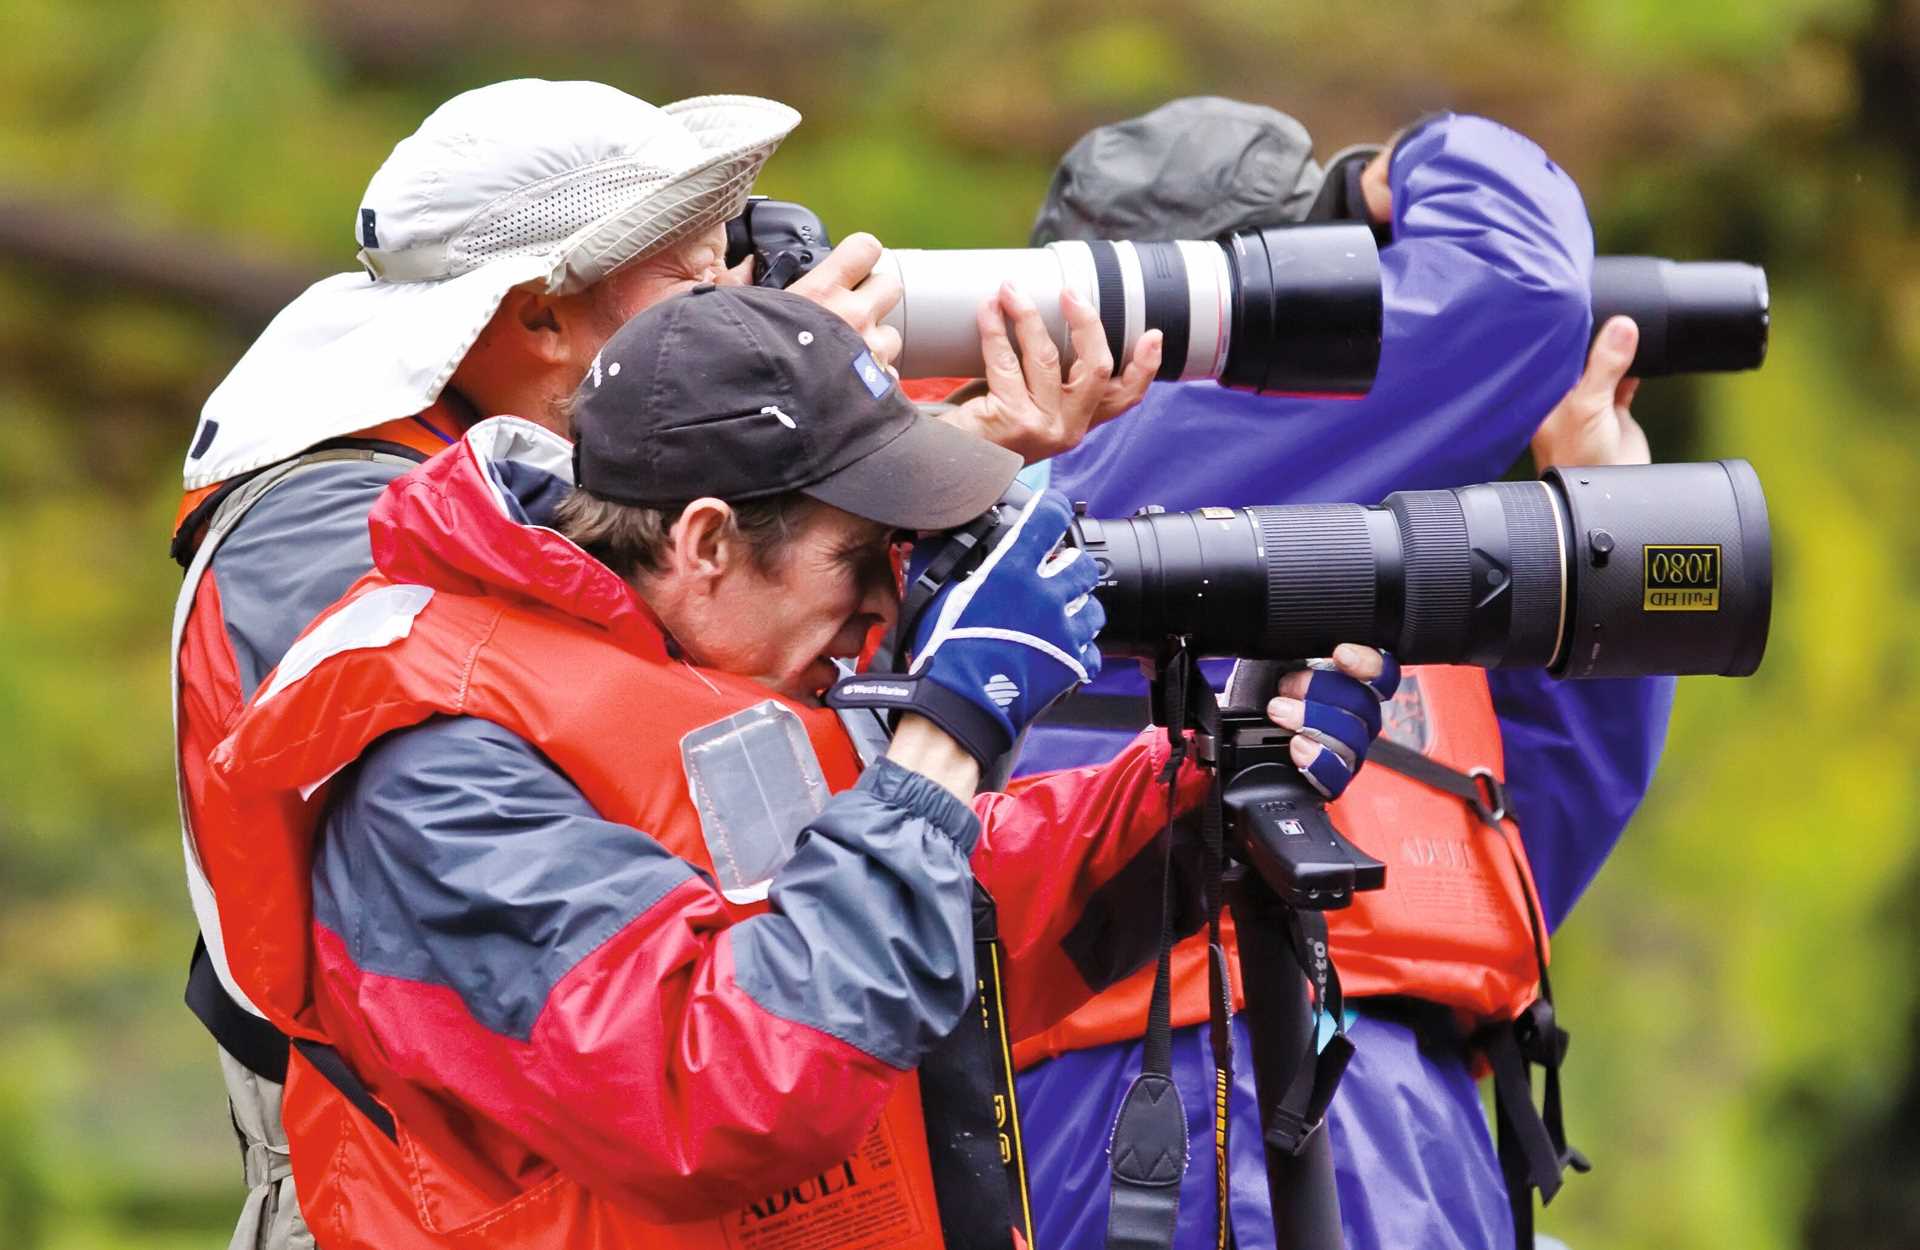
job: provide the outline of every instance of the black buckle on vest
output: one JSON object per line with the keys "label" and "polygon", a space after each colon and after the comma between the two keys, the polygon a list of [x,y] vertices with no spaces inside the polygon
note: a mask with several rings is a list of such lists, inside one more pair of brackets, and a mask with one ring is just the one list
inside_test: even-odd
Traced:
{"label": "black buckle on vest", "polygon": [[1571,1036],[1557,1025],[1553,1005],[1543,998],[1536,1000],[1515,1018],[1512,1025],[1516,1042],[1524,1059],[1530,1064],[1557,1069],[1563,1064]]}

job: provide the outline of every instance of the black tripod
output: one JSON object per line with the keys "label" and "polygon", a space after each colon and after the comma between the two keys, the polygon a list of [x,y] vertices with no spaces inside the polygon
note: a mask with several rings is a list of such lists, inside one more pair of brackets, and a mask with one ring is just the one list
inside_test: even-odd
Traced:
{"label": "black tripod", "polygon": [[[1338,1250],[1344,1242],[1324,1113],[1353,1050],[1340,1025],[1342,1006],[1337,975],[1329,959],[1324,912],[1349,905],[1355,892],[1383,887],[1386,866],[1353,846],[1334,828],[1323,798],[1290,762],[1290,733],[1273,726],[1260,711],[1220,707],[1190,652],[1176,641],[1154,667],[1153,687],[1156,721],[1169,726],[1179,754],[1181,727],[1193,728],[1196,757],[1214,773],[1202,824],[1206,845],[1204,890],[1215,947],[1214,1036],[1216,1067],[1230,1070],[1223,955],[1217,942],[1220,905],[1231,907],[1238,941],[1271,1201],[1280,1250]],[[1283,665],[1262,665],[1245,675],[1264,701]],[[1331,1019],[1335,1032],[1324,1046],[1317,1045],[1321,1019]],[[1218,1125],[1216,1143],[1224,1180],[1224,1129]],[[1214,1114],[1226,1115],[1224,1080]]]}

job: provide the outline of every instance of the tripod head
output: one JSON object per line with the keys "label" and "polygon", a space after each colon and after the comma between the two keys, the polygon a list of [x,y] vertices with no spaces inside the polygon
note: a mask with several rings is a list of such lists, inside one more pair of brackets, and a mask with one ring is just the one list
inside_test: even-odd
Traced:
{"label": "tripod head", "polygon": [[1291,733],[1272,724],[1261,714],[1241,709],[1224,709],[1213,732],[1199,730],[1198,757],[1218,770],[1227,822],[1229,855],[1250,866],[1285,905],[1306,910],[1331,910],[1349,906],[1355,892],[1383,888],[1387,867],[1348,841],[1335,826],[1326,809],[1327,800],[1312,787],[1290,759]]}
{"label": "tripod head", "polygon": [[[1330,1147],[1321,1127],[1340,1077],[1354,1049],[1343,1028],[1344,1007],[1323,912],[1349,905],[1356,891],[1382,888],[1386,867],[1348,842],[1333,825],[1322,797],[1291,762],[1291,733],[1270,723],[1261,711],[1285,666],[1275,663],[1238,667],[1223,710],[1185,638],[1170,638],[1149,666],[1155,723],[1167,726],[1174,753],[1166,775],[1170,782],[1183,750],[1182,730],[1193,729],[1195,755],[1214,776],[1202,826],[1205,849],[1212,1043],[1216,1073],[1224,1075],[1215,1116],[1224,1115],[1232,1068],[1229,975],[1219,921],[1223,902],[1234,914],[1277,1245],[1336,1250],[1343,1244]],[[1171,943],[1164,940],[1149,1021],[1148,1053],[1166,1055]],[[1144,1145],[1144,1135],[1124,1110],[1114,1134],[1115,1149]],[[1227,1176],[1225,1120],[1218,1120],[1215,1142],[1218,1175]],[[1334,1021],[1333,1036],[1318,1044],[1322,1016]],[[1167,904],[1163,898],[1162,932],[1169,932]]]}

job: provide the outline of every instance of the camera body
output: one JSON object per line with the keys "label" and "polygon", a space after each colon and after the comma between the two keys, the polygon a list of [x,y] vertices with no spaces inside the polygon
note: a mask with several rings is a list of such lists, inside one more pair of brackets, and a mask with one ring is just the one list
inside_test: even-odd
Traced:
{"label": "camera body", "polygon": [[751,255],[754,259],[756,285],[785,289],[821,262],[831,250],[832,242],[825,226],[816,213],[799,203],[751,195],[741,214],[727,222],[727,267],[732,268]]}

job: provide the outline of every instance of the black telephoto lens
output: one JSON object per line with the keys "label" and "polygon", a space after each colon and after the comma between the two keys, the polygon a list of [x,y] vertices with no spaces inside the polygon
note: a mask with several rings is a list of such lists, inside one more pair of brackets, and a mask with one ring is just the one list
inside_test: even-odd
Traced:
{"label": "black telephoto lens", "polygon": [[1307,505],[1143,514],[1115,521],[1078,517],[1074,538],[1098,564],[1099,596],[1109,618],[1099,643],[1108,654],[1153,657],[1171,637],[1186,637],[1200,654],[1286,661],[1325,655],[1343,641],[1391,649],[1404,662],[1543,668],[1567,677],[1752,673],[1764,653],[1771,607],[1771,551],[1764,495],[1750,464],[1729,461],[1553,470],[1540,480],[1396,493],[1377,506]]}
{"label": "black telephoto lens", "polygon": [[1639,326],[1640,338],[1631,374],[1640,377],[1758,369],[1765,359],[1770,325],[1770,299],[1764,269],[1742,263],[1721,261],[1683,262],[1643,256],[1605,256],[1596,258],[1590,286],[1595,334],[1609,317],[1621,314],[1631,316]]}

